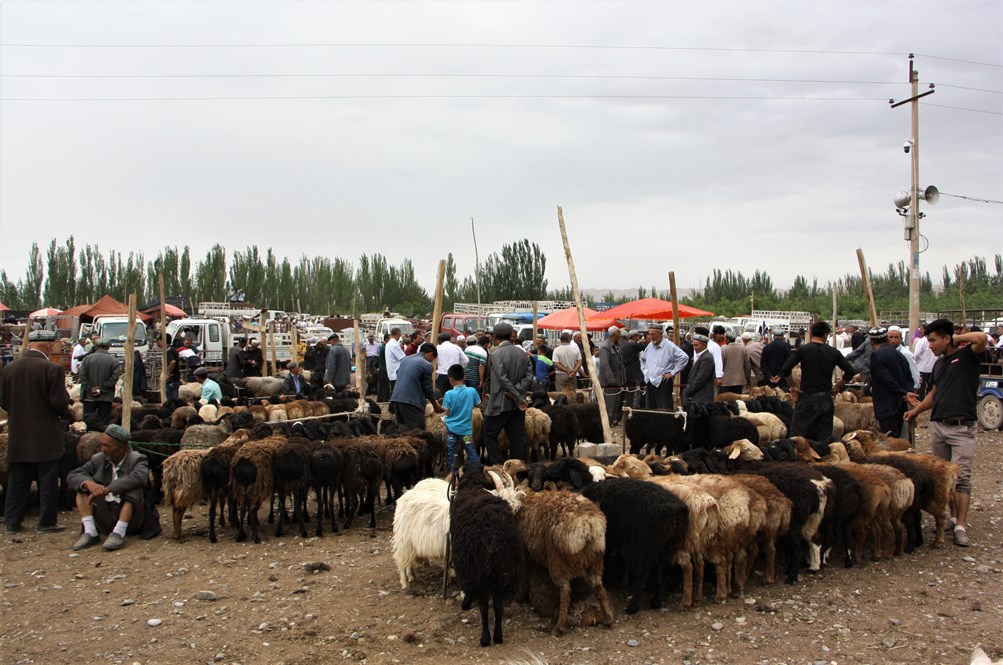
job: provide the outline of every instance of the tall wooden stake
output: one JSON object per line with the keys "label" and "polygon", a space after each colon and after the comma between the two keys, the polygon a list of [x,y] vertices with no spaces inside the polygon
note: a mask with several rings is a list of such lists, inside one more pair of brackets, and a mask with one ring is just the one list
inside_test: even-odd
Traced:
{"label": "tall wooden stake", "polygon": [[165,302],[165,294],[163,273],[158,276],[160,300],[160,319],[162,356],[161,361],[161,369],[159,383],[159,389],[161,397],[161,403],[166,402],[167,359],[166,325]]}
{"label": "tall wooden stake", "polygon": [[479,257],[475,231],[474,218],[471,216],[471,227],[474,247],[475,255],[475,279],[477,298],[477,305],[481,304],[480,273]]}
{"label": "tall wooden stake", "polygon": [[27,319],[24,325],[24,330],[22,339],[22,343],[20,353],[20,357],[24,357],[29,347],[29,335],[31,327],[30,319]]}
{"label": "tall wooden stake", "polygon": [[538,332],[538,313],[539,303],[536,299],[533,302],[533,331],[532,329],[534,345]]}
{"label": "tall wooden stake", "polygon": [[259,329],[258,333],[260,337],[261,359],[260,376],[266,376],[267,354],[267,340],[265,318],[264,312],[262,312],[259,317]]}
{"label": "tall wooden stake", "polygon": [[[677,290],[674,271],[670,271],[669,276],[670,296],[671,296],[673,311],[673,343],[678,346],[680,342],[680,330],[678,310],[678,301]],[[681,378],[678,374],[673,377],[673,388],[674,404],[681,405],[679,393],[679,389]]]}
{"label": "tall wooden stake", "polygon": [[136,293],[129,294],[129,313],[128,326],[125,344],[125,360],[121,419],[122,425],[127,431],[131,431],[131,422],[134,356],[136,324]]}
{"label": "tall wooden stake", "polygon": [[962,327],[961,332],[963,333],[967,331],[965,296],[965,276],[967,271],[965,266],[962,265],[959,278],[959,295],[961,310],[961,321]]}
{"label": "tall wooden stake", "polygon": [[428,341],[434,344],[438,343],[438,335],[440,328],[442,313],[443,294],[446,264],[446,260],[440,260],[438,266],[438,270],[434,306],[432,325],[432,339]]}
{"label": "tall wooden stake", "polygon": [[353,337],[355,341],[355,346],[356,384],[359,395],[359,409],[362,410],[365,403],[365,386],[366,358],[365,349],[362,343],[362,338],[358,319],[353,320]]}
{"label": "tall wooden stake", "polygon": [[277,351],[275,341],[275,333],[276,323],[274,320],[269,323],[268,334],[269,338],[268,343],[272,364],[271,375],[276,374],[278,370],[277,361]]}
{"label": "tall wooden stake", "polygon": [[833,282],[832,289],[832,344],[834,348],[837,347],[837,336],[836,338],[838,327],[837,302],[837,284]]}
{"label": "tall wooden stake", "polygon": [[861,248],[857,248],[856,252],[858,261],[870,314],[870,326],[878,326],[878,318],[870,278],[869,272],[867,268],[865,259]]}
{"label": "tall wooden stake", "polygon": [[[568,239],[562,208],[559,205],[557,209],[559,225],[570,277],[573,297],[578,312],[579,328],[585,348],[589,347],[583,307],[575,268]],[[588,371],[599,408],[604,438],[604,442],[613,443],[609,418],[602,388],[600,384],[592,355],[590,347],[585,354],[584,361]]]}

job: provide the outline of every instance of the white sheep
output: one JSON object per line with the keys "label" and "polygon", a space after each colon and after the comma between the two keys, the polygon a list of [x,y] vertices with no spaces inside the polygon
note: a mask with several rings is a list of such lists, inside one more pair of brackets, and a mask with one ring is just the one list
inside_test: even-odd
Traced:
{"label": "white sheep", "polygon": [[401,586],[405,590],[415,579],[414,566],[422,561],[444,565],[446,554],[446,546],[449,529],[449,512],[448,485],[446,481],[438,478],[428,478],[417,483],[397,500],[393,522],[392,547],[393,557],[399,574]]}

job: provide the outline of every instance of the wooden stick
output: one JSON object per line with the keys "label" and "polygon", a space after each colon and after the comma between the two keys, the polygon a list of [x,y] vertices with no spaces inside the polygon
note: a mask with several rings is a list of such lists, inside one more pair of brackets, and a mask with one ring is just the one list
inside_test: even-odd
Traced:
{"label": "wooden stick", "polygon": [[837,347],[837,343],[836,338],[838,327],[837,302],[837,285],[833,282],[832,291],[832,302],[833,306],[832,311],[832,332],[833,340],[832,344],[834,348]]}
{"label": "wooden stick", "polygon": [[[680,343],[680,333],[677,290],[674,271],[669,271],[669,282],[673,311],[673,342],[677,347]],[[674,404],[680,404],[680,386],[681,378],[678,374],[673,377],[673,388]]]}
{"label": "wooden stick", "polygon": [[162,403],[166,401],[167,360],[166,325],[167,325],[165,311],[165,294],[163,273],[158,276],[160,301],[161,350],[162,349],[161,369],[159,383],[159,387]]}
{"label": "wooden stick", "polygon": [[579,329],[583,339],[583,347],[585,351],[583,360],[587,368],[599,408],[605,442],[612,443],[612,436],[609,418],[603,392],[598,377],[588,340],[585,319],[577,277],[568,239],[562,208],[558,206],[557,210],[560,230],[569,272],[573,296],[577,309],[579,324]]}
{"label": "wooden stick", "polygon": [[870,315],[870,323],[872,327],[878,325],[878,320],[870,278],[869,272],[867,268],[865,259],[861,248],[857,248],[856,253],[864,287]]}
{"label": "wooden stick", "polygon": [[24,357],[29,347],[29,335],[31,326],[30,319],[27,319],[24,325],[24,331],[22,340],[22,344],[20,352],[20,357]]}
{"label": "wooden stick", "polygon": [[[446,260],[440,260],[438,267],[437,282],[435,296],[432,326],[432,334],[430,340],[426,340],[434,345],[438,345],[438,337],[442,314],[442,307],[446,264]],[[438,360],[433,360],[433,369],[437,374],[438,366]]]}
{"label": "wooden stick", "polygon": [[128,432],[131,428],[132,395],[133,381],[134,353],[136,326],[136,294],[129,294],[129,313],[128,326],[125,344],[125,360],[121,419],[122,425]]}
{"label": "wooden stick", "polygon": [[479,256],[478,251],[474,221],[474,217],[471,217],[471,227],[474,247],[475,255],[475,281],[477,297],[477,305],[481,304],[480,273]]}
{"label": "wooden stick", "polygon": [[533,331],[533,341],[535,346],[535,341],[538,334],[538,307],[539,303],[536,299],[533,302]]}
{"label": "wooden stick", "polygon": [[961,315],[962,333],[966,332],[967,328],[966,317],[967,319],[965,300],[965,281],[966,269],[964,264],[962,263],[959,280],[959,294],[961,309]]}
{"label": "wooden stick", "polygon": [[298,364],[302,361],[299,354],[299,348],[298,329],[296,325],[292,325],[289,330],[290,336],[290,347],[291,359]]}
{"label": "wooden stick", "polygon": [[365,404],[365,366],[366,359],[365,350],[362,344],[362,339],[358,319],[353,321],[353,334],[356,352],[355,356],[356,374],[356,383],[359,396],[359,409],[361,410]]}
{"label": "wooden stick", "polygon": [[267,341],[265,319],[265,315],[263,311],[259,316],[259,331],[260,339],[261,359],[260,376],[266,376],[267,355]]}
{"label": "wooden stick", "polygon": [[278,369],[277,362],[277,351],[275,343],[275,333],[276,323],[274,320],[270,322],[268,330],[269,340],[268,344],[271,355],[272,364],[271,375],[277,374]]}

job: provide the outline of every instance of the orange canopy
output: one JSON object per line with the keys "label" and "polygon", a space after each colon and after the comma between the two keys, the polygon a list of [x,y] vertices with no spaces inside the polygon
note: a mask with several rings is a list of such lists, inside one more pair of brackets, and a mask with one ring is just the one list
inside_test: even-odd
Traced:
{"label": "orange canopy", "polygon": [[5,305],[1,302],[0,303],[0,311],[10,311],[10,309]]}
{"label": "orange canopy", "polygon": [[[578,330],[579,324],[577,309],[573,307],[554,312],[540,319],[537,324],[540,329],[554,329],[558,330],[569,329]],[[589,308],[583,308],[586,321],[586,330],[603,330],[613,325],[622,326],[621,322]],[[597,315],[599,317],[592,320],[588,319]]]}
{"label": "orange canopy", "polygon": [[[165,317],[179,318],[186,317],[187,313],[175,306],[165,302],[164,307]],[[151,318],[155,318],[159,317],[160,310],[160,306],[158,305],[143,310],[144,314],[150,315]]]}
{"label": "orange canopy", "polygon": [[[653,298],[647,298],[625,303],[596,314],[602,318],[633,319],[648,319],[663,320],[673,318],[673,304],[669,301]],[[683,318],[713,316],[713,313],[679,303],[679,318]]]}
{"label": "orange canopy", "polygon": [[[92,305],[82,305],[71,308],[63,312],[63,316],[77,316],[82,319],[87,319],[92,320],[98,316],[107,315],[128,315],[128,306],[116,300],[109,295],[105,295]],[[137,311],[137,318],[145,322],[152,319],[152,317]]]}

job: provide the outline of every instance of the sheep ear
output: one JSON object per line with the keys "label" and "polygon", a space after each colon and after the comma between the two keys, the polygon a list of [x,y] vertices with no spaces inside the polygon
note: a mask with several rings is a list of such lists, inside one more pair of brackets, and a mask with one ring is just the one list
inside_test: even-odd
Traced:
{"label": "sheep ear", "polygon": [[847,441],[851,441],[856,439],[857,437],[857,432],[855,431],[851,433],[844,439]]}
{"label": "sheep ear", "polygon": [[810,449],[810,457],[813,459],[817,460],[821,459],[820,454],[819,456],[818,452],[813,449]]}
{"label": "sheep ear", "polygon": [[741,450],[739,446],[733,445],[731,451],[728,456],[728,458],[733,460],[738,458],[741,454]]}

